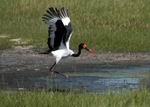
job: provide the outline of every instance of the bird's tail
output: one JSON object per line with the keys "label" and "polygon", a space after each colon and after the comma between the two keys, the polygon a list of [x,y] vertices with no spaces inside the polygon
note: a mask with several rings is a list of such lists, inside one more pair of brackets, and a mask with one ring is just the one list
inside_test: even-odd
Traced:
{"label": "bird's tail", "polygon": [[68,10],[63,7],[59,9],[57,8],[50,7],[47,11],[46,9],[46,13],[42,16],[42,20],[47,24],[48,24],[48,22],[55,18],[59,18],[57,19],[61,18],[60,19],[65,17],[69,17],[68,12]]}

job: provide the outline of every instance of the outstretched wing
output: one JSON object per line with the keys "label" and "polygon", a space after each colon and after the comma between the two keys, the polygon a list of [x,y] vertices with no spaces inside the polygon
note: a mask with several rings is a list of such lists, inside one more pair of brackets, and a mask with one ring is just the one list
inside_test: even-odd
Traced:
{"label": "outstretched wing", "polygon": [[52,51],[63,48],[68,48],[69,50],[69,42],[71,37],[72,31],[71,23],[70,20],[67,9],[63,8],[60,9],[51,7],[52,8],[50,8],[46,11],[46,15],[45,13],[42,18],[45,23],[48,24],[48,32],[49,38],[48,43],[49,47],[51,50]]}

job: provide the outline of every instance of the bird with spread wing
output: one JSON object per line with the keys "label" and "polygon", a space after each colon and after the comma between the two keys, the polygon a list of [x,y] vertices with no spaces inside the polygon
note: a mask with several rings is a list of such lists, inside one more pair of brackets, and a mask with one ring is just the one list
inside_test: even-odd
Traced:
{"label": "bird with spread wing", "polygon": [[72,30],[71,21],[68,12],[68,10],[64,8],[59,8],[61,9],[50,7],[43,16],[42,18],[44,22],[48,25],[48,44],[49,50],[45,52],[43,52],[43,54],[47,54],[52,53],[52,54],[56,59],[56,60],[52,66],[51,66],[49,70],[51,73],[55,73],[60,74],[66,77],[66,75],[62,74],[59,72],[53,70],[55,65],[64,57],[72,56],[73,57],[77,57],[81,54],[81,50],[84,49],[90,52],[91,52],[91,48],[90,50],[85,43],[80,43],[78,46],[78,51],[79,52],[75,53],[70,49],[69,45],[72,34]]}

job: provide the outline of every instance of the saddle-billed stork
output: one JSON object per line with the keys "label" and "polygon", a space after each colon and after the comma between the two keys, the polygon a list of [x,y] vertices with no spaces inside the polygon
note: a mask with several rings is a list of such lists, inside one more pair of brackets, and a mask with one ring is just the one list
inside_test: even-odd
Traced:
{"label": "saddle-billed stork", "polygon": [[68,10],[63,7],[64,8],[59,8],[61,9],[50,7],[43,16],[42,18],[44,22],[48,25],[48,44],[49,50],[42,53],[45,54],[52,53],[52,54],[56,59],[55,63],[50,67],[49,71],[53,73],[55,73],[54,72],[62,75],[66,77],[65,75],[53,70],[55,65],[64,57],[72,56],[73,57],[77,57],[81,54],[81,50],[84,49],[88,50],[86,51],[91,51],[91,49],[88,49],[86,44],[84,43],[80,43],[78,47],[78,51],[79,52],[75,53],[69,48],[69,44],[72,33],[72,28],[70,19],[68,14]]}

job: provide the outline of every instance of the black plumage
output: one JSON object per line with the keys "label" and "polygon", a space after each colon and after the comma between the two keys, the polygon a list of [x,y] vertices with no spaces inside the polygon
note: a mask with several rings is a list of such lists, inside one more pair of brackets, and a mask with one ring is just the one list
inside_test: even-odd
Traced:
{"label": "black plumage", "polygon": [[[61,41],[65,47],[66,45],[67,40],[69,42],[68,40],[71,35],[70,35],[72,32],[72,28],[68,14],[68,13],[67,9],[63,8],[60,9],[51,7],[52,8],[49,8],[43,16],[42,19],[47,25],[48,23],[48,36],[49,34],[48,41],[48,45],[51,51],[53,51],[59,49],[61,46]],[[67,23],[67,24],[64,23],[68,22]]]}

